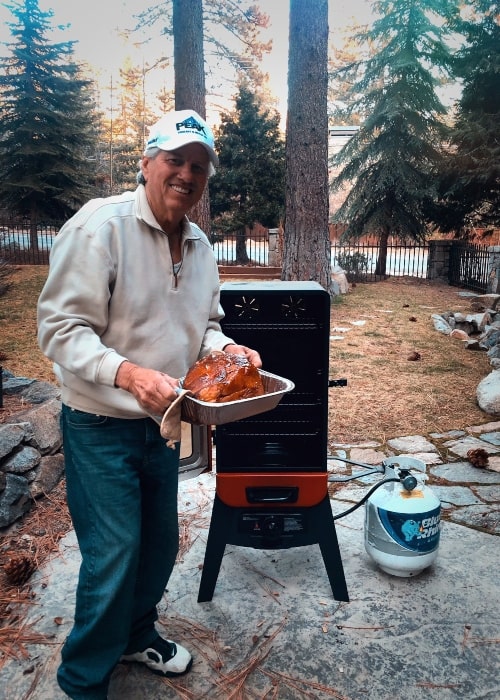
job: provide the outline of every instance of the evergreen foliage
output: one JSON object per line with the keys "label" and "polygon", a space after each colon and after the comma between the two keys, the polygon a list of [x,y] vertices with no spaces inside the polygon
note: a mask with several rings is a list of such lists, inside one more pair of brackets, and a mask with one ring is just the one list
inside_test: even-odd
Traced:
{"label": "evergreen foliage", "polygon": [[381,0],[373,4],[378,16],[368,33],[357,38],[372,42],[373,54],[364,61],[354,62],[340,70],[344,78],[352,81],[351,94],[352,100],[346,112],[363,112],[366,117],[359,131],[341,150],[333,165],[344,165],[332,182],[333,189],[352,182],[352,188],[334,218],[346,226],[344,240],[355,239],[367,234],[378,236],[380,244],[377,274],[385,274],[385,259],[389,234],[403,240],[423,240],[427,231],[427,210],[436,195],[435,182],[441,160],[440,145],[445,135],[442,116],[446,112],[435,91],[439,75],[450,73],[452,56],[445,42],[447,26],[444,22],[454,16],[456,3],[452,0]]}
{"label": "evergreen foliage", "polygon": [[[223,233],[244,233],[246,227],[251,229],[257,222],[267,227],[277,227],[284,212],[285,145],[279,129],[279,115],[264,109],[256,96],[243,81],[235,100],[235,111],[221,115],[221,124],[217,132],[217,147],[220,164],[210,182],[211,208],[214,230]],[[238,262],[243,264],[240,254]]]}
{"label": "evergreen foliage", "polygon": [[80,78],[79,66],[72,61],[74,41],[50,43],[51,19],[54,13],[41,11],[37,0],[24,0],[7,5],[16,21],[9,24],[12,40],[7,46],[11,55],[0,59],[0,206],[5,207],[10,213],[29,218],[33,227],[40,220],[59,220],[70,215],[90,196],[94,167],[91,162],[95,143],[90,82]]}
{"label": "evergreen foliage", "polygon": [[457,24],[457,30],[466,37],[466,45],[457,53],[456,74],[463,82],[463,91],[458,106],[456,121],[452,131],[450,146],[441,181],[442,202],[436,220],[442,230],[450,230],[466,233],[475,227],[500,227],[500,25],[498,15],[498,4],[490,0],[469,0],[467,14]]}

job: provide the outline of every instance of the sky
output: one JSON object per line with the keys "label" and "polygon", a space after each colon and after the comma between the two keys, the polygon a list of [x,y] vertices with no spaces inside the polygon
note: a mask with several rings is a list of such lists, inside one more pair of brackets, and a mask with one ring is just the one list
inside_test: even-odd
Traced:
{"label": "sky", "polygon": [[[77,40],[75,47],[75,58],[83,60],[92,66],[101,85],[109,84],[112,76],[114,81],[119,79],[119,70],[127,54],[131,57],[134,65],[151,65],[162,53],[163,39],[159,36],[149,36],[147,45],[140,48],[133,45],[141,38],[136,34],[126,41],[123,36],[123,30],[134,28],[136,21],[133,15],[156,3],[146,0],[85,0],[79,3],[72,0],[39,0],[39,7],[45,11],[51,9],[54,13],[52,20],[53,25],[70,24],[69,28],[61,34],[62,41]],[[270,27],[262,36],[263,41],[273,38],[273,52],[263,60],[262,69],[270,75],[270,88],[277,99],[280,112],[286,114],[287,77],[288,23],[289,0],[255,0],[261,9],[270,16]],[[362,23],[370,16],[370,0],[329,0],[330,30],[342,28],[355,21]],[[13,20],[12,14],[1,3],[0,8],[0,40],[9,40],[10,34],[4,22]]]}

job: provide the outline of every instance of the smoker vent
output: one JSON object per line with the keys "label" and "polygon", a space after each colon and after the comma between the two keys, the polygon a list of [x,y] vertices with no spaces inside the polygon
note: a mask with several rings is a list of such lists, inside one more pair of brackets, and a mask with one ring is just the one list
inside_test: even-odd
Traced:
{"label": "smoker vent", "polygon": [[[304,322],[317,326],[318,320],[318,313],[314,306],[314,299],[303,296],[287,294],[269,295],[261,295],[245,294],[224,298],[225,323],[234,324],[244,323],[247,328],[249,323],[268,324],[279,326],[284,323],[291,324],[296,327]],[[292,330],[292,326],[287,326]]]}
{"label": "smoker vent", "polygon": [[260,309],[260,304],[257,298],[250,296],[242,296],[241,298],[234,301],[233,304],[233,310],[236,318],[247,321],[259,315]]}
{"label": "smoker vent", "polygon": [[308,313],[308,306],[304,298],[290,296],[281,302],[281,306],[283,314],[286,319],[292,319],[296,321],[303,318]]}

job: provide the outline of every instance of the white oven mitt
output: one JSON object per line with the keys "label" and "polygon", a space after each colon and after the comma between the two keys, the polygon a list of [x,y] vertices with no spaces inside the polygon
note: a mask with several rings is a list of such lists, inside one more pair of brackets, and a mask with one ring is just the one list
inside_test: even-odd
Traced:
{"label": "white oven mitt", "polygon": [[175,450],[175,444],[181,441],[181,405],[183,400],[186,395],[192,393],[188,390],[180,389],[177,398],[172,402],[164,414],[160,426],[160,435],[167,440],[167,446]]}

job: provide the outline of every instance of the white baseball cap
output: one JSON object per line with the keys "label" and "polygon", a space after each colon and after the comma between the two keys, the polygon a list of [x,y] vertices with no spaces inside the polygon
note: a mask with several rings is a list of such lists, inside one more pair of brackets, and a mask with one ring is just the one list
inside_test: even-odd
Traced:
{"label": "white baseball cap", "polygon": [[149,136],[146,146],[146,151],[151,148],[157,148],[167,151],[171,151],[191,143],[199,143],[206,149],[212,166],[217,166],[219,162],[214,147],[214,136],[212,131],[205,121],[193,110],[172,111],[165,115],[150,128]]}

